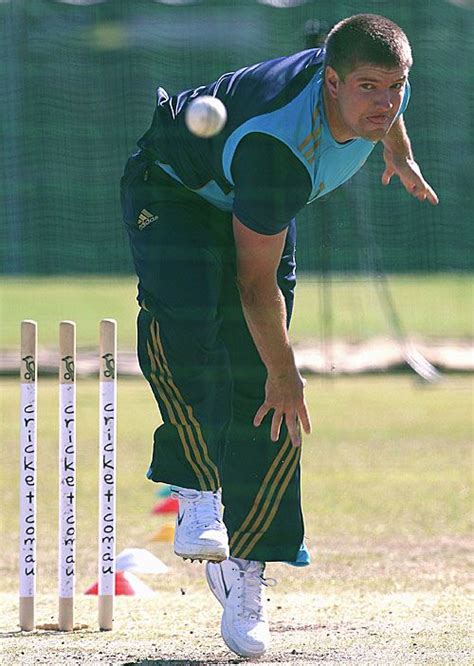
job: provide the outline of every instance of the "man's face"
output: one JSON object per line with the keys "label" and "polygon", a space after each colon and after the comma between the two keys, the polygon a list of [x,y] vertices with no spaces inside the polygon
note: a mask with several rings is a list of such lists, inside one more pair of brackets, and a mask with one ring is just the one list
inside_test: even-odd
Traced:
{"label": "man's face", "polygon": [[403,100],[404,88],[408,75],[408,68],[400,67],[388,69],[379,66],[367,64],[362,64],[357,67],[342,80],[331,66],[326,68],[326,83],[334,113],[330,117],[330,124],[333,134],[338,141],[345,141],[355,137],[360,137],[372,141],[380,141],[387,133],[392,125]]}

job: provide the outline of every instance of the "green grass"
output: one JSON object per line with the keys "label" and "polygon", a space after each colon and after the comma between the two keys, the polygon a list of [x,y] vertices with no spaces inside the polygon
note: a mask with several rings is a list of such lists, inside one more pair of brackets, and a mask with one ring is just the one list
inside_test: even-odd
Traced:
{"label": "green grass", "polygon": [[472,477],[468,464],[472,442],[472,384],[468,378],[456,387],[454,380],[441,388],[419,388],[407,378],[368,378],[362,379],[312,380],[307,397],[314,424],[314,432],[305,446],[305,472],[308,482],[306,491],[310,496],[310,513],[314,518],[315,532],[332,533],[342,530],[346,535],[420,535],[467,534],[472,525],[469,504]]}
{"label": "green grass", "polygon": [[[77,322],[78,345],[83,346],[96,346],[98,337],[98,321],[106,316],[116,318],[119,324],[119,343],[122,348],[134,347],[135,341],[135,321],[137,308],[135,301],[135,279],[131,277],[107,277],[103,278],[82,277],[46,278],[34,277],[26,279],[0,278],[0,348],[18,347],[20,319],[38,320],[40,345],[53,347],[57,342],[57,323],[63,319],[71,319]],[[428,276],[394,276],[390,278],[391,293],[408,334],[429,337],[461,338],[473,336],[473,296],[471,275],[448,275]],[[365,339],[377,335],[390,335],[390,327],[377,296],[373,280],[338,277],[331,282],[332,331],[334,336],[355,340]],[[296,303],[291,332],[294,341],[320,337],[322,316],[320,283],[302,276],[297,288]]]}
{"label": "green grass", "polygon": [[[402,324],[408,334],[432,338],[455,338],[472,337],[474,333],[474,296],[472,275],[391,276],[388,281],[389,291]],[[378,335],[387,335],[391,333],[388,317],[374,279],[335,277],[330,283],[326,282],[326,299],[330,302],[332,318],[332,332],[335,337],[359,340]],[[321,283],[303,277],[297,287],[296,295],[295,316],[292,325],[292,337],[297,340],[320,335],[321,330],[323,289]]]}
{"label": "green grass", "polygon": [[[305,441],[303,454],[304,498],[309,535],[348,535],[364,537],[465,535],[470,529],[469,497],[471,476],[469,465],[471,440],[470,417],[470,380],[459,379],[459,389],[451,379],[451,388],[420,389],[406,377],[370,378],[308,379],[307,398],[313,421],[313,433]],[[160,419],[147,386],[142,379],[124,379],[119,385],[119,495],[120,535],[142,539],[152,523],[146,523],[148,511],[153,503],[153,485],[144,478],[150,457],[151,435]],[[82,534],[95,534],[97,473],[97,383],[93,380],[79,380],[78,385],[78,507]],[[38,464],[39,501],[42,539],[48,540],[56,528],[57,386],[53,378],[40,381],[39,396]],[[17,492],[18,386],[14,378],[0,381],[2,462],[0,481],[4,511],[2,523],[4,550],[12,561],[16,551],[15,539],[5,537],[17,530]],[[11,578],[2,576],[0,586],[10,586]]]}
{"label": "green grass", "polygon": [[[303,496],[307,539],[315,565],[300,571],[282,564],[269,566],[269,574],[280,581],[269,593],[274,645],[265,664],[350,663],[422,664],[472,663],[470,641],[471,617],[465,600],[470,578],[468,557],[471,526],[471,379],[453,375],[444,385],[422,388],[406,376],[308,379],[306,394],[313,421],[313,433],[305,439],[303,455]],[[118,548],[146,547],[172,568],[167,576],[140,577],[158,593],[153,599],[117,598],[115,631],[107,635],[96,631],[96,601],[80,593],[96,579],[97,545],[97,381],[85,379],[78,380],[78,460],[77,619],[90,627],[71,636],[43,631],[27,637],[17,633],[18,447],[18,382],[13,379],[0,379],[0,499],[2,510],[0,525],[0,624],[4,629],[4,663],[27,663],[34,649],[35,663],[203,663],[236,663],[218,636],[220,613],[205,584],[202,566],[184,564],[172,555],[171,545],[150,542],[159,525],[174,518],[156,518],[149,513],[155,502],[154,487],[144,476],[150,457],[152,431],[160,420],[146,382],[136,378],[119,381],[118,474]],[[57,495],[57,382],[45,378],[39,383],[38,488],[38,622],[56,621]]]}

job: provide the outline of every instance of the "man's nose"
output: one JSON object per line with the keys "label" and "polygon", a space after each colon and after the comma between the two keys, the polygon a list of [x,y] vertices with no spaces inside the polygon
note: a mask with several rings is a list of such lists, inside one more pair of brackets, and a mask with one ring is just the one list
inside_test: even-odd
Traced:
{"label": "man's nose", "polygon": [[393,106],[393,101],[391,95],[391,91],[380,91],[379,95],[376,97],[375,102],[377,109],[383,111],[389,111]]}

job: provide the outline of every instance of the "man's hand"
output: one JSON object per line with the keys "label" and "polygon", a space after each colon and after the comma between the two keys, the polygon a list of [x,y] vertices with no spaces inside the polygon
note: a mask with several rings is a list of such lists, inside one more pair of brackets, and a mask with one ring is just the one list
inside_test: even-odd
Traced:
{"label": "man's hand", "polygon": [[420,201],[428,200],[433,205],[437,205],[439,201],[435,192],[427,182],[423,178],[420,168],[414,159],[410,157],[396,155],[386,147],[383,154],[386,167],[381,180],[384,185],[388,185],[393,175],[397,175],[404,186],[408,193],[415,197]]}
{"label": "man's hand", "polygon": [[297,370],[286,327],[287,314],[284,297],[278,286],[277,273],[285,243],[287,231],[269,236],[258,233],[246,227],[233,215],[233,227],[237,259],[237,282],[244,315],[251,335],[267,371],[264,402],[257,411],[253,422],[256,427],[260,426],[267,413],[272,410],[271,441],[278,441],[283,418],[285,420],[293,446],[301,446],[300,422],[306,433],[310,432],[310,422],[304,398],[304,381]]}
{"label": "man's hand", "polygon": [[271,429],[271,438],[274,442],[278,441],[282,423],[284,418],[291,439],[292,445],[298,448],[301,444],[301,434],[300,423],[307,434],[311,433],[311,424],[304,396],[304,388],[305,382],[295,367],[287,375],[275,376],[268,375],[265,390],[265,400],[256,413],[253,423],[256,427],[260,426],[268,411],[273,410]]}

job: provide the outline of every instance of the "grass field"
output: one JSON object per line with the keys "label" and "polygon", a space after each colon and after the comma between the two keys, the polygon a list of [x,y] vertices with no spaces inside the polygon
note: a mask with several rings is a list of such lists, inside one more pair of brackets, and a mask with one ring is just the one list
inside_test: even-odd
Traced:
{"label": "grass field", "polygon": [[[303,446],[303,487],[308,543],[315,563],[303,571],[283,565],[270,565],[268,575],[278,579],[278,585],[268,592],[274,644],[263,664],[359,663],[364,664],[470,664],[472,617],[469,606],[471,505],[472,384],[470,378],[453,376],[441,387],[421,388],[407,376],[322,379],[308,378],[307,395],[315,429]],[[157,593],[153,599],[117,598],[115,632],[101,635],[96,629],[96,600],[79,594],[96,578],[97,386],[93,380],[78,381],[78,578],[77,621],[89,626],[71,636],[39,631],[24,637],[17,629],[17,554],[18,386],[14,378],[0,381],[1,445],[0,487],[1,491],[0,656],[2,663],[227,664],[241,661],[226,650],[219,635],[220,612],[203,580],[203,565],[182,563],[172,555],[171,545],[151,543],[150,538],[164,521],[149,514],[155,501],[153,484],[143,478],[149,459],[151,433],[158,419],[153,402],[142,379],[124,379],[119,384],[118,547],[147,547],[171,567],[168,576],[141,576]],[[56,589],[57,444],[56,381],[46,378],[39,385],[38,623],[56,621]]]}
{"label": "grass field", "polygon": [[[34,277],[27,279],[0,278],[0,349],[17,347],[19,338],[19,321],[24,318],[38,320],[40,344],[47,346],[55,345],[57,340],[57,322],[63,319],[73,319],[78,325],[78,345],[83,346],[97,345],[98,320],[106,316],[116,318],[119,324],[119,343],[122,348],[134,347],[136,307],[135,300],[135,279],[130,277],[109,277],[101,278],[79,277],[58,279]],[[409,334],[432,338],[465,338],[474,336],[474,323],[472,312],[474,301],[471,275],[445,275],[428,276],[394,276],[389,279],[393,298],[405,328]],[[389,324],[378,299],[374,281],[365,279],[338,278],[332,281],[331,298],[333,322],[331,331],[335,337],[358,340],[391,333]],[[295,309],[291,332],[294,341],[321,336],[321,285],[302,276],[297,288]]]}

